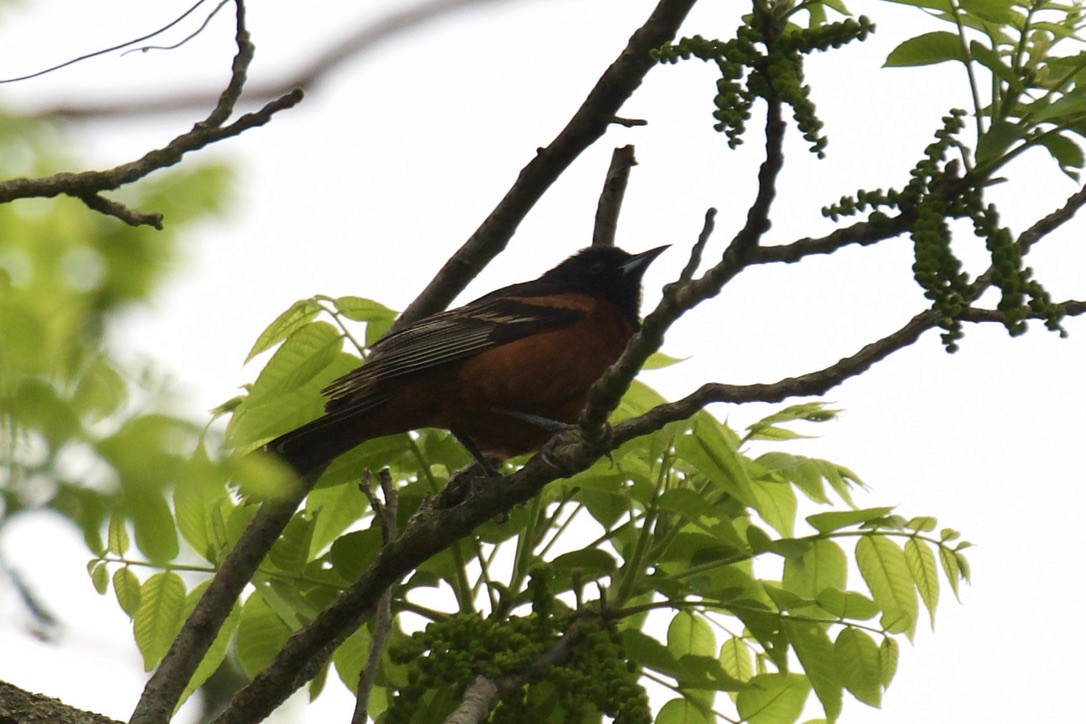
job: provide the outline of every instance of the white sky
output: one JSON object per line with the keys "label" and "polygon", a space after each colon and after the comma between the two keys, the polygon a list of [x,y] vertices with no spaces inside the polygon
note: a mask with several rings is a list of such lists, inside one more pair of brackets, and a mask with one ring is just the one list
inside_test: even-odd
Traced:
{"label": "white sky", "polygon": [[[655,3],[650,0],[510,0],[390,40],[334,73],[296,109],[277,116],[269,125],[189,158],[224,158],[237,165],[239,198],[228,218],[192,231],[182,244],[190,258],[150,311],[133,316],[118,344],[161,361],[184,392],[182,404],[196,415],[229,397],[259,369],[240,365],[258,331],[293,300],[314,294],[361,294],[401,309],[497,203],[536,148],[550,142]],[[1071,318],[1066,341],[1034,325],[1027,337],[1011,340],[998,326],[969,327],[959,354],[945,355],[934,333],[827,396],[846,411],[841,420],[816,429],[822,437],[781,448],[841,462],[873,487],[857,496],[858,505],[898,505],[903,515],[934,515],[978,545],[969,552],[975,578],[958,605],[944,584],[936,636],[921,622],[914,647],[904,645],[898,674],[877,712],[847,697],[842,723],[1068,721],[1082,717],[1080,686],[1086,675],[1086,625],[1079,528],[1086,497],[1080,451],[1086,424],[1086,323]],[[632,251],[673,243],[646,279],[646,310],[682,265],[708,205],[720,208],[714,248],[719,251],[744,219],[761,146],[753,120],[746,145],[732,153],[711,129],[712,68],[694,62],[654,70],[622,114],[649,120],[648,128],[613,129],[556,184],[520,228],[506,252],[473,284],[461,300],[534,276],[589,241],[596,199],[613,147],[633,142],[638,155],[619,228],[619,243]],[[825,366],[903,324],[924,302],[911,277],[907,240],[875,249],[851,250],[798,265],[751,270],[670,332],[665,351],[690,360],[670,371],[646,373],[644,379],[674,399],[706,379],[736,383],[774,380]],[[948,107],[969,105],[964,75],[957,67],[879,70],[884,55],[902,39],[936,27],[899,5],[853,1],[851,9],[871,15],[880,29],[868,42],[812,59],[807,74],[830,141],[827,161],[813,159],[792,128],[770,243],[823,234],[832,228],[817,209],[858,187],[899,186]],[[75,534],[39,518],[9,527],[0,543],[66,622],[60,646],[33,641],[9,587],[0,589],[0,678],[120,718],[127,718],[142,683],[127,621],[112,599],[96,597],[83,570],[88,555]],[[233,16],[225,9],[205,33],[177,51],[99,58],[36,80],[0,88],[0,100],[10,111],[81,99],[126,98],[192,88],[221,87],[232,52]],[[19,75],[141,34],[175,17],[188,3],[109,0],[92,4],[40,0],[0,11],[0,77]],[[248,19],[258,51],[250,76],[257,81],[286,75],[329,42],[395,3],[325,1],[298,15],[298,4],[253,3]],[[71,133],[93,167],[126,161],[192,125],[193,114],[75,126]],[[1014,232],[1058,206],[1075,188],[1039,153],[1007,172],[1020,180],[992,190]],[[1035,250],[1028,261],[1056,299],[1084,296],[1084,220],[1078,218]],[[727,35],[744,4],[703,2],[684,26],[685,34]],[[772,408],[721,406],[715,411],[741,428]],[[302,721],[324,721],[337,702],[295,711]],[[981,241],[965,254],[975,273],[985,265]]]}

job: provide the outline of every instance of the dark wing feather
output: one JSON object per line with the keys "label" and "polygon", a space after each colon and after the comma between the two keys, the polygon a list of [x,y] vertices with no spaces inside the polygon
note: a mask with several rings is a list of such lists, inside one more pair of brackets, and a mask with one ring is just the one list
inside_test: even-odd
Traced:
{"label": "dark wing feather", "polygon": [[420,372],[469,357],[486,350],[541,331],[568,326],[585,315],[584,309],[533,302],[530,298],[489,295],[463,307],[433,315],[379,340],[372,348],[370,354],[360,367],[328,385],[321,393],[329,398],[326,408],[329,413],[367,403],[379,386],[375,383]]}

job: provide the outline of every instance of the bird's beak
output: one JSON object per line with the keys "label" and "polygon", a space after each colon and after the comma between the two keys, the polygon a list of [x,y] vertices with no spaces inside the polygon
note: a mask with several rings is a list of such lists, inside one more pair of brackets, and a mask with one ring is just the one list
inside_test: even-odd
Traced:
{"label": "bird's beak", "polygon": [[621,265],[621,268],[624,276],[633,274],[638,275],[642,274],[651,262],[668,248],[671,245],[664,245],[632,256]]}

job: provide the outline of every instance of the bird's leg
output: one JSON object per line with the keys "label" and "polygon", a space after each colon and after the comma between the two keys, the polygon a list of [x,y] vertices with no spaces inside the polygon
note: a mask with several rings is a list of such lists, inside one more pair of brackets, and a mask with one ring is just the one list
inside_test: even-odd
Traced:
{"label": "bird's leg", "polygon": [[469,453],[489,477],[501,477],[500,472],[493,466],[492,461],[487,459],[469,437],[452,430],[451,433],[457,440]]}

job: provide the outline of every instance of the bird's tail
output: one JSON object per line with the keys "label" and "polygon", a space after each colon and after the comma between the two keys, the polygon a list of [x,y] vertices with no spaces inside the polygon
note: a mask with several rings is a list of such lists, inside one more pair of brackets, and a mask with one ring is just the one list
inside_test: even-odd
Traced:
{"label": "bird's tail", "polygon": [[377,434],[367,428],[372,427],[372,409],[348,409],[326,414],[270,441],[265,447],[265,451],[274,454],[294,469],[300,476],[305,477],[325,467],[335,458]]}

